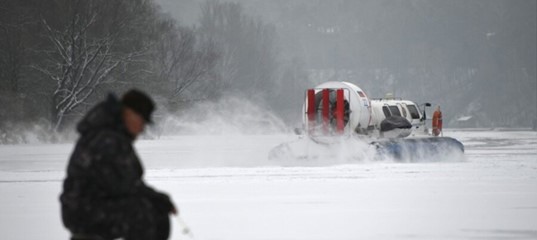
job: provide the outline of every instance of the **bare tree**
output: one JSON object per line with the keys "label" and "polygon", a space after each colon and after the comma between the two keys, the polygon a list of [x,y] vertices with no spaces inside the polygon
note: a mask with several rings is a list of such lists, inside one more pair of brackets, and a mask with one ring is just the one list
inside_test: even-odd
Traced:
{"label": "bare tree", "polygon": [[96,88],[108,80],[111,72],[123,62],[132,57],[132,54],[125,56],[119,56],[112,51],[112,46],[117,37],[111,34],[106,36],[96,38],[90,35],[90,29],[96,22],[98,16],[97,12],[90,11],[75,3],[72,10],[68,24],[55,28],[48,23],[45,19],[41,19],[46,32],[46,36],[53,45],[53,49],[48,53],[49,61],[48,67],[36,66],[32,66],[55,82],[55,89],[52,95],[52,126],[54,131],[60,130],[64,117],[86,101],[94,92]]}
{"label": "bare tree", "polygon": [[17,26],[18,25],[10,26],[1,22],[0,23],[0,33],[4,36],[0,39],[2,47],[0,47],[0,53],[2,56],[0,59],[0,79],[7,81],[8,85],[1,88],[6,88],[6,90],[16,93],[18,90],[20,72],[22,65],[22,58],[24,49],[21,43],[21,32],[16,30]]}
{"label": "bare tree", "polygon": [[31,16],[23,13],[23,7],[18,6],[15,1],[6,1],[0,8],[0,80],[6,81],[8,83],[0,85],[0,89],[17,93],[19,89],[19,84],[22,65],[25,51],[23,38],[25,27],[32,22]]}
{"label": "bare tree", "polygon": [[219,56],[213,44],[206,42],[202,42],[197,39],[193,29],[181,27],[176,27],[173,23],[169,22],[168,30],[157,44],[156,49],[156,71],[159,79],[165,83],[165,86],[170,86],[165,90],[169,93],[168,97],[171,103],[179,101],[183,94],[195,83],[199,83],[212,77]]}
{"label": "bare tree", "polygon": [[221,58],[217,66],[218,71],[221,77],[221,82],[215,84],[223,90],[229,90],[233,85],[233,81],[237,79],[239,72],[239,61],[238,63],[239,46],[241,45],[240,26],[242,16],[241,9],[241,5],[236,3],[223,3],[213,0],[206,0],[201,7],[200,27],[198,30],[198,34],[203,41],[214,43],[220,52]]}
{"label": "bare tree", "polygon": [[221,52],[221,59],[218,64],[217,68],[222,78],[222,87],[226,90],[243,92],[247,94],[258,93],[266,93],[274,90],[276,83],[278,66],[277,62],[278,50],[276,47],[276,30],[273,25],[265,23],[259,19],[249,16],[243,12],[241,3],[221,2],[213,0],[206,0],[202,6],[199,33],[202,38],[213,41]]}

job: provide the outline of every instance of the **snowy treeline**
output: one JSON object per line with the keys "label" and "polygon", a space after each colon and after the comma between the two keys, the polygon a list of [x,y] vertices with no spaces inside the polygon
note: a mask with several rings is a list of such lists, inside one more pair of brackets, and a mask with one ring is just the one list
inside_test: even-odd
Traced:
{"label": "snowy treeline", "polygon": [[448,0],[368,0],[350,1],[344,0],[322,1],[297,0],[287,1],[262,1],[242,0],[246,8],[264,16],[267,20],[275,23],[287,43],[296,42],[295,47],[288,47],[286,52],[301,56],[309,70],[311,81],[347,80],[357,84],[374,97],[382,97],[387,93],[421,102],[429,102],[441,105],[447,126],[463,126],[456,121],[460,116],[473,116],[466,126],[481,127],[529,127],[537,116],[537,79],[536,75],[537,41],[537,8],[535,0]]}
{"label": "snowy treeline", "polygon": [[45,136],[60,132],[71,132],[73,123],[93,105],[111,91],[120,93],[131,87],[136,87],[146,90],[157,99],[161,111],[172,112],[191,106],[194,101],[211,101],[231,92],[254,95],[258,93],[272,94],[278,78],[276,39],[274,27],[244,13],[240,4],[222,3],[215,1],[207,1],[199,5],[201,10],[199,26],[187,26],[163,13],[158,4],[150,0],[66,0],[50,1],[28,0],[1,0],[0,5],[0,136],[0,142],[25,142],[25,136],[16,130],[36,128]]}
{"label": "snowy treeline", "polygon": [[[295,58],[306,67],[310,87],[317,83],[332,80],[347,80],[359,85],[372,97],[382,97],[387,93],[393,93],[397,96],[412,99],[420,103],[427,102],[442,105],[446,126],[497,127],[529,127],[537,117],[536,38],[537,5],[535,0],[448,0],[338,0],[322,1],[300,0],[232,0],[241,3],[249,13],[262,16],[265,21],[274,24],[281,39],[281,48],[285,58]],[[178,6],[193,6],[198,0],[160,0],[162,4],[171,7],[175,16],[196,23],[195,15]],[[466,122],[456,121],[463,116],[472,117]]]}
{"label": "snowy treeline", "polygon": [[[143,88],[157,99],[161,112],[178,112],[201,101],[217,101],[224,95],[238,95],[273,111],[293,125],[300,121],[300,112],[304,90],[324,81],[349,81],[359,85],[372,97],[382,97],[388,92],[420,103],[427,102],[442,106],[446,126],[495,127],[529,127],[537,117],[536,38],[536,0],[487,0],[465,1],[422,0],[402,1],[387,0],[333,1],[287,0],[270,1],[256,0],[217,1],[213,0],[61,0],[51,1],[27,0],[1,0],[0,6],[0,142],[19,142],[24,140],[13,129],[40,129],[33,132],[73,131],[72,125],[88,108],[110,91],[121,92],[132,87]],[[456,119],[471,119],[462,123]]]}

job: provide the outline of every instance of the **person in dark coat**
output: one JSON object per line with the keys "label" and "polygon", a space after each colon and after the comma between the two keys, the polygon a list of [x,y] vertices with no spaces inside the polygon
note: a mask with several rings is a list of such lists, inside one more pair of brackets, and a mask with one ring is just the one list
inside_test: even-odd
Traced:
{"label": "person in dark coat", "polygon": [[126,240],[153,240],[168,239],[170,230],[169,221],[169,214],[177,214],[177,211],[169,196],[146,185],[142,178],[143,174],[143,167],[133,147],[133,142],[139,134],[143,132],[145,125],[151,122],[151,114],[155,107],[150,97],[138,90],[129,90],[120,100],[112,94],[104,101],[100,103],[90,110],[77,126],[80,136],[67,166],[67,176],[63,184],[63,191],[60,196],[62,219],[65,226],[72,234],[72,239],[111,239],[122,238]]}

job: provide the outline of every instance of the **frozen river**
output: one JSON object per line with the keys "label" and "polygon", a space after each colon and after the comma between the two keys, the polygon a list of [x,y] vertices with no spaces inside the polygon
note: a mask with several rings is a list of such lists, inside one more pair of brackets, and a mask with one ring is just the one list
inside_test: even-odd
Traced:
{"label": "frozen river", "polygon": [[[307,167],[299,163],[292,167],[283,167],[280,163],[267,160],[267,155],[272,147],[296,137],[287,135],[183,136],[137,141],[136,146],[146,168],[146,182],[171,194],[180,210],[182,217],[190,227],[196,240],[310,240],[393,239],[537,239],[537,131],[469,131],[447,130],[446,135],[459,139],[466,147],[465,159],[454,159],[448,162],[401,163],[387,161],[374,162],[370,161],[335,162],[327,161],[319,166]],[[0,239],[13,240],[46,239],[68,239],[68,234],[61,224],[58,200],[67,160],[72,150],[72,144],[0,145]],[[188,239],[173,220],[172,239]]]}

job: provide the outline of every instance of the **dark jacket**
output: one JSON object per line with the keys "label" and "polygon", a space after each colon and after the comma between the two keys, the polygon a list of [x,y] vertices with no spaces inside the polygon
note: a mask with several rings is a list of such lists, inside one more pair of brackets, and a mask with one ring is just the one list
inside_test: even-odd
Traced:
{"label": "dark jacket", "polygon": [[[142,179],[143,173],[143,168],[140,161],[133,148],[133,137],[127,132],[121,117],[122,107],[116,96],[110,95],[107,99],[90,110],[77,127],[80,137],[76,145],[67,167],[67,175],[63,185],[63,191],[60,197],[62,208],[62,216],[65,226],[73,231],[82,231],[94,221],[105,218],[110,211],[106,206],[110,206],[110,202],[123,202],[127,199],[147,199],[154,204],[154,208],[169,212],[174,206],[166,194],[160,193],[147,186]],[[117,209],[117,211],[136,211],[136,209]]]}

